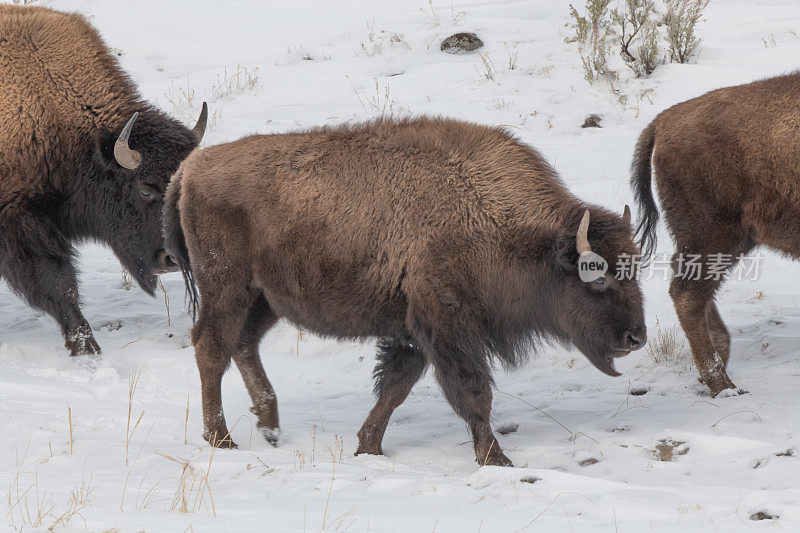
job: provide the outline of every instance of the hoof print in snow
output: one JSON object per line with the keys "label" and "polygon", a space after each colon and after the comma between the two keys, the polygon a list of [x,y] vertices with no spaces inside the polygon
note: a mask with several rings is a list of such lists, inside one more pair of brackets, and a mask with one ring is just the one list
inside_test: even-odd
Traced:
{"label": "hoof print in snow", "polygon": [[98,328],[109,332],[116,331],[122,328],[123,325],[121,321],[111,321],[103,323]]}
{"label": "hoof print in snow", "polygon": [[636,387],[638,388],[634,388],[630,389],[629,394],[632,396],[641,396],[646,394],[649,392],[649,388],[643,387]]}
{"label": "hoof print in snow", "polygon": [[665,462],[670,462],[675,460],[675,456],[685,455],[689,452],[689,448],[685,441],[676,441],[669,439],[661,439],[655,446],[653,453],[656,459]]}
{"label": "hoof print in snow", "polygon": [[777,514],[773,514],[767,511],[762,510],[752,513],[749,517],[749,519],[754,521],[767,520],[772,520],[780,518]]}
{"label": "hoof print in snow", "polygon": [[793,457],[795,454],[795,448],[789,448],[789,449],[779,452],[775,453],[776,458],[777,457]]}
{"label": "hoof print in snow", "polygon": [[534,476],[524,476],[526,477],[521,477],[519,481],[523,483],[533,484],[539,481],[541,481],[541,478]]}
{"label": "hoof print in snow", "polygon": [[590,114],[586,116],[583,125],[582,123],[581,128],[601,128],[602,117],[596,114]]}
{"label": "hoof print in snow", "polygon": [[583,467],[590,466],[599,463],[599,460],[595,458],[591,457],[591,458],[584,459],[580,461],[579,461],[578,465]]}
{"label": "hoof print in snow", "polygon": [[496,429],[497,433],[503,435],[507,435],[516,432],[519,428],[519,423],[509,423],[500,426]]}
{"label": "hoof print in snow", "polygon": [[460,54],[472,52],[484,46],[483,41],[474,33],[458,33],[445,38],[442,42],[440,47],[441,51],[453,54]]}

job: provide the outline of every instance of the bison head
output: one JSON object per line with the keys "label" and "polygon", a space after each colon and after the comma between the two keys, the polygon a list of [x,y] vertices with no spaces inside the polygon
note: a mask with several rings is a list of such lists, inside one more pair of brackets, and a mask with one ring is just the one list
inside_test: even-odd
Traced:
{"label": "bison head", "polygon": [[139,113],[134,113],[117,136],[104,131],[96,140],[95,161],[99,160],[103,175],[97,189],[104,191],[95,195],[98,205],[88,205],[85,209],[95,209],[102,228],[99,232],[102,239],[109,244],[121,262],[146,293],[153,295],[156,287],[158,274],[177,270],[177,266],[164,248],[162,228],[162,214],[166,187],[180,164],[201,141],[207,123],[207,107],[204,102],[198,123],[190,130],[155,110],[145,108],[139,121]]}
{"label": "bison head", "polygon": [[626,207],[622,218],[602,210],[585,211],[582,215],[577,211],[570,221],[569,226],[556,240],[553,249],[555,267],[558,271],[554,277],[556,281],[550,296],[553,313],[554,329],[562,340],[577,347],[600,371],[612,376],[619,376],[614,365],[614,360],[644,346],[647,339],[643,313],[643,299],[637,280],[638,266],[636,260],[640,250],[634,245],[630,222],[630,210]]}

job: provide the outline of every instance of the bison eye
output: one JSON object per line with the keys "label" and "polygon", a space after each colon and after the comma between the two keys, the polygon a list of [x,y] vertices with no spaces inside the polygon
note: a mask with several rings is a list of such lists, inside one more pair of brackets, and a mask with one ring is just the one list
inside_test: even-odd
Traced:
{"label": "bison eye", "polygon": [[605,277],[601,277],[594,280],[593,283],[599,286],[604,286],[606,283]]}
{"label": "bison eye", "polygon": [[139,185],[139,191],[141,196],[147,200],[151,200],[155,198],[157,192],[153,188],[146,185]]}

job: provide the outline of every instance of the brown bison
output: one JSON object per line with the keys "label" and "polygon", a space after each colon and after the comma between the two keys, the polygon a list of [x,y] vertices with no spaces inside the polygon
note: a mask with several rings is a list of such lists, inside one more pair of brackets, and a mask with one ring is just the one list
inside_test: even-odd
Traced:
{"label": "brown bison", "polygon": [[451,407],[469,424],[479,464],[510,465],[490,429],[492,359],[510,368],[524,360],[533,340],[551,339],[576,346],[603,372],[615,376],[614,359],[642,346],[645,338],[641,294],[636,280],[616,279],[614,267],[588,284],[580,279],[577,268],[580,253],[595,252],[608,260],[637,253],[629,220],[582,202],[571,194],[539,154],[501,130],[452,120],[422,118],[399,121],[383,120],[365,124],[278,135],[258,135],[194,152],[181,166],[168,187],[165,214],[167,248],[185,273],[190,290],[199,289],[199,318],[191,333],[202,383],[205,438],[217,446],[232,446],[222,411],[220,383],[232,357],[240,369],[261,428],[274,444],[278,428],[277,400],[258,357],[258,340],[281,316],[318,334],[343,339],[379,338],[375,373],[377,402],[360,431],[357,453],[379,454],[390,414],[402,403],[429,363]]}
{"label": "brown bison", "polygon": [[[632,167],[632,184],[642,213],[638,229],[644,251],[654,251],[658,212],[651,188],[651,172],[654,177],[665,218],[676,245],[672,263],[675,274],[669,289],[679,319],[688,339],[700,378],[715,396],[727,388],[740,393],[725,371],[730,353],[730,337],[713,299],[723,279],[708,267],[713,264],[734,267],[737,258],[761,244],[800,258],[800,166],[796,163],[800,149],[800,124],[796,115],[800,104],[800,74],[792,74],[748,84],[716,90],[674,106],[661,113],[643,132],[637,144]],[[706,270],[684,268],[690,256]]]}
{"label": "brown bison", "polygon": [[45,8],[0,5],[0,276],[33,307],[49,314],[58,321],[72,355],[99,353],[100,349],[80,309],[74,259],[76,242],[91,240],[107,243],[145,291],[153,295],[157,273],[176,269],[163,247],[162,218],[163,195],[171,175],[202,138],[207,114],[205,107],[194,130],[190,130],[143,101],[94,28],[80,15],[62,13]]}

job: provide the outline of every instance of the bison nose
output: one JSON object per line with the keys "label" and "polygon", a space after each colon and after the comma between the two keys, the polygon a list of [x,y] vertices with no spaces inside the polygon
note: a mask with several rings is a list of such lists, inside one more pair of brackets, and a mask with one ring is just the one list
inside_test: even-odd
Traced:
{"label": "bison nose", "polygon": [[625,331],[623,335],[623,340],[629,350],[634,351],[639,349],[643,347],[646,343],[646,334],[644,330],[635,334],[629,331]]}
{"label": "bison nose", "polygon": [[173,272],[178,270],[178,266],[171,255],[167,251],[163,250],[157,254],[157,263],[156,270],[158,273],[162,273]]}

